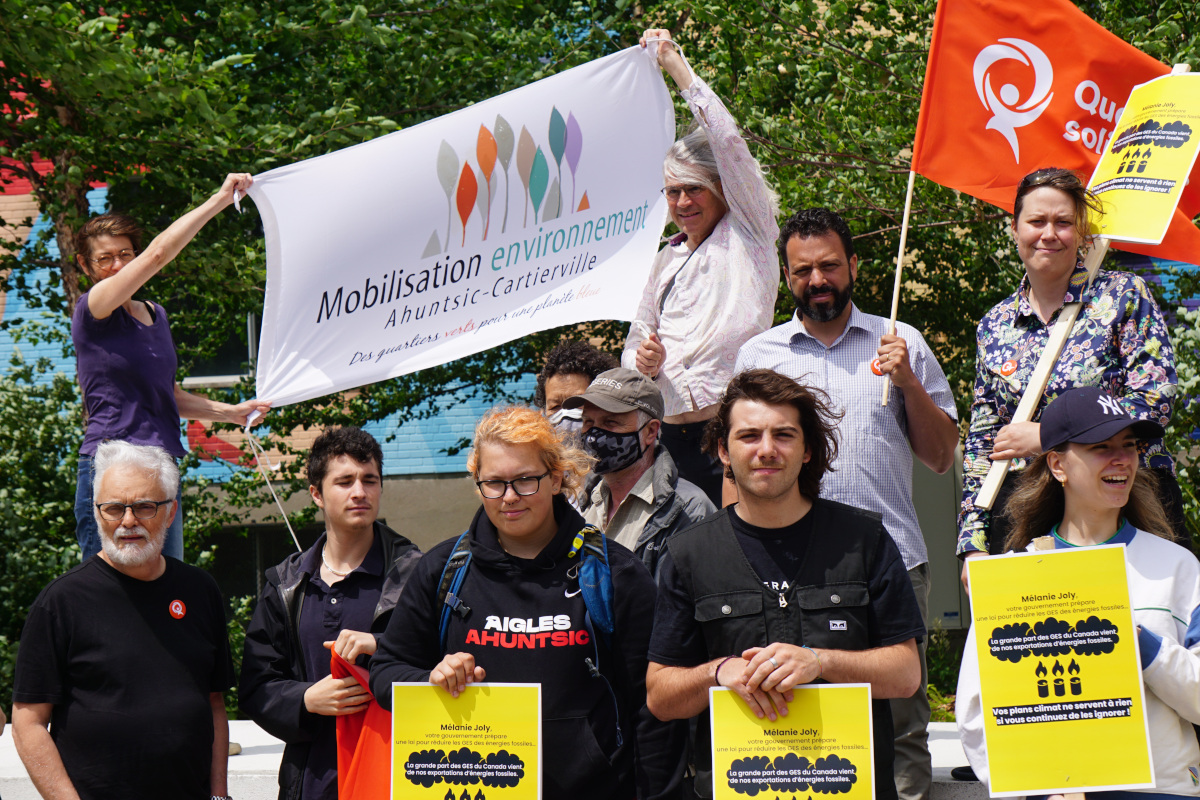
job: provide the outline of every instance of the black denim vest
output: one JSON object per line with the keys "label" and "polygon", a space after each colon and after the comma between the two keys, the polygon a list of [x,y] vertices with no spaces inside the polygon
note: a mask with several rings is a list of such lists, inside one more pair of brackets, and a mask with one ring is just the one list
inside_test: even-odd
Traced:
{"label": "black denim vest", "polygon": [[[710,660],[774,642],[853,651],[870,648],[868,612],[870,566],[886,533],[878,514],[818,498],[809,514],[814,514],[812,533],[798,574],[791,579],[788,592],[779,593],[764,586],[737,542],[727,508],[667,541],[676,571],[692,598]],[[894,757],[892,720],[888,700],[872,701],[876,798],[890,800],[896,797],[892,768]],[[697,789],[701,797],[711,797],[711,758],[707,711],[699,718],[696,742]]]}

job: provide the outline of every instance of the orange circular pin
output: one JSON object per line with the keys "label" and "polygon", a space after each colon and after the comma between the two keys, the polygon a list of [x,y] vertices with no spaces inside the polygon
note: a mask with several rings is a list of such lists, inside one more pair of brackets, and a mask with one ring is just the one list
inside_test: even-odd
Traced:
{"label": "orange circular pin", "polygon": [[1017,370],[1018,364],[1016,360],[1011,359],[1004,362],[1001,367],[1000,371],[1003,376],[1008,376],[1013,374]]}
{"label": "orange circular pin", "polygon": [[882,376],[884,374],[881,369],[878,357],[871,362],[870,366],[873,373],[878,376]]}
{"label": "orange circular pin", "polygon": [[169,606],[169,611],[172,617],[176,619],[182,619],[186,613],[186,605],[180,600],[176,599],[171,602]]}

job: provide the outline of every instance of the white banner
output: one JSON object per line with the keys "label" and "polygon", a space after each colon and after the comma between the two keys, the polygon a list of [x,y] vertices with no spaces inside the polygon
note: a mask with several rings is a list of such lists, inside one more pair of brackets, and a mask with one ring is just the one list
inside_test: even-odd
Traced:
{"label": "white banner", "polygon": [[357,146],[257,175],[249,192],[261,212],[266,239],[267,281],[257,374],[257,396],[280,406],[387,379],[470,355],[538,330],[596,319],[633,319],[668,212],[662,188],[662,160],[676,132],[671,99],[651,50],[634,47],[414,127]]}

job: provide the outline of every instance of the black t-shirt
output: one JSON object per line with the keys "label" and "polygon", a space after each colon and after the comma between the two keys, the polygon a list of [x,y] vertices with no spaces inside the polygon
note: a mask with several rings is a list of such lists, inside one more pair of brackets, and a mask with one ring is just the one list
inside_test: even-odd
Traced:
{"label": "black t-shirt", "polygon": [[[700,626],[695,619],[695,606],[676,570],[669,548],[659,563],[658,593],[648,660],[670,666],[693,667],[725,654],[708,653]],[[869,647],[887,646],[923,636],[925,630],[908,576],[898,550],[891,538],[885,536],[878,557],[872,565],[868,581]],[[769,591],[783,593],[798,572],[813,534],[811,512],[793,525],[778,529],[757,528],[739,519],[734,506],[729,509],[729,516],[737,541],[747,560]]]}
{"label": "black t-shirt", "polygon": [[813,515],[809,513],[791,525],[779,529],[761,528],[744,521],[732,510],[729,517],[738,543],[754,571],[762,581],[765,588],[771,592],[787,593],[792,581],[799,572],[813,529]]}
{"label": "black t-shirt", "polygon": [[213,738],[213,720],[209,694],[229,688],[234,683],[223,606],[215,581],[203,571],[168,558],[165,573],[153,582],[129,578],[96,556],[49,584],[35,600],[23,630],[16,664],[14,702],[54,704],[50,731],[71,780],[82,799],[141,798],[209,798]]}

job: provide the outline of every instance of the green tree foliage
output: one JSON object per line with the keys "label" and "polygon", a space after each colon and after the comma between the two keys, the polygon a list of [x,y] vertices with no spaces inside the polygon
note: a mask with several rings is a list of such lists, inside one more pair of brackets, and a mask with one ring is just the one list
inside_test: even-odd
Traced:
{"label": "green tree foliage", "polygon": [[[15,355],[4,377],[0,378],[0,697],[11,698],[11,681],[17,641],[30,604],[45,585],[78,562],[73,506],[78,444],[77,419],[79,400],[73,376],[51,373],[49,359],[27,362]],[[18,345],[33,345],[45,338],[61,342],[61,333],[32,325],[18,336]]]}

